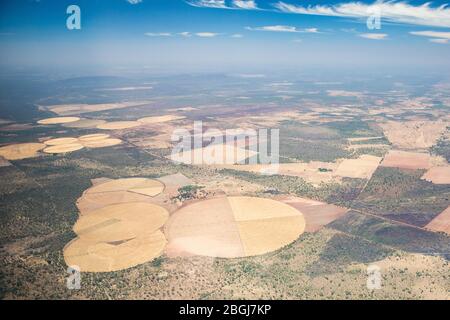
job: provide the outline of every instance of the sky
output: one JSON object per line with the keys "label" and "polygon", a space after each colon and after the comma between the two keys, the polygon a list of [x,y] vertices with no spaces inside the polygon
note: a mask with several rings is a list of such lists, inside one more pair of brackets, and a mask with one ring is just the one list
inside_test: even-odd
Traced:
{"label": "sky", "polygon": [[[385,2],[337,0],[333,1],[309,0],[86,0],[2,0],[0,6],[0,66],[5,67],[52,67],[71,68],[92,67],[118,70],[131,67],[153,70],[166,70],[172,72],[179,70],[219,71],[270,68],[290,69],[310,66],[344,68],[450,68],[450,6],[442,0],[427,4],[423,1]],[[81,30],[68,30],[66,22],[70,15],[66,12],[69,5],[77,5],[80,9]],[[376,24],[378,16],[381,24]]]}

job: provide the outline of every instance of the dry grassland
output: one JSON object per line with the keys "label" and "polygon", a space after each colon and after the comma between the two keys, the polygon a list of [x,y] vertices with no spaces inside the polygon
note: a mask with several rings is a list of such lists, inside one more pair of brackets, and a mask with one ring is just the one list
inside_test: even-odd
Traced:
{"label": "dry grassland", "polygon": [[394,146],[404,149],[427,149],[433,146],[445,131],[449,123],[442,121],[414,121],[402,122],[390,121],[385,123],[381,123],[380,125],[384,131],[385,135]]}
{"label": "dry grassland", "polygon": [[142,123],[135,121],[117,121],[113,122],[108,122],[101,124],[97,126],[98,129],[107,130],[120,130],[134,128],[139,126],[143,124]]}
{"label": "dry grassland", "polygon": [[148,124],[163,123],[168,122],[185,119],[185,117],[183,116],[169,115],[165,115],[163,116],[159,116],[147,117],[139,119],[136,121],[146,124]]}

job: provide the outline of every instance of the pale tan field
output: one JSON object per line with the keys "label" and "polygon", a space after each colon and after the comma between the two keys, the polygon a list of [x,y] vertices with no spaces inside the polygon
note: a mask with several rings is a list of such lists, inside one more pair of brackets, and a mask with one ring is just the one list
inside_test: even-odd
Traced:
{"label": "pale tan field", "polygon": [[203,165],[226,164],[235,164],[244,162],[248,158],[257,155],[257,152],[222,143],[221,145],[215,146],[210,145],[203,148],[194,149],[190,151],[176,153],[169,156],[172,161],[192,165]]}
{"label": "pale tan field", "polygon": [[165,115],[163,116],[159,116],[147,117],[139,119],[136,121],[146,124],[148,124],[163,123],[168,122],[185,119],[185,117],[183,116],[169,115]]}
{"label": "pale tan field", "polygon": [[426,180],[435,184],[450,184],[450,167],[448,164],[447,166],[433,167],[426,172],[422,177],[421,179]]}
{"label": "pale tan field", "polygon": [[113,192],[95,193],[84,192],[81,198],[78,199],[76,205],[79,210],[81,215],[86,215],[93,211],[110,205],[124,203],[136,202],[140,202],[153,203],[153,198],[146,195],[139,194],[127,191],[111,191]]}
{"label": "pale tan field", "polygon": [[92,188],[88,189],[86,193],[90,194],[97,193],[106,193],[118,191],[126,191],[153,197],[161,193],[164,189],[164,185],[159,181],[150,179],[142,178],[129,178],[123,179],[113,180],[93,186]]}
{"label": "pale tan field", "polygon": [[291,206],[295,208],[302,213],[305,219],[306,223],[306,227],[305,232],[317,232],[325,226],[346,214],[349,209],[341,207],[317,201],[293,196],[283,196],[276,199]]}
{"label": "pale tan field", "polygon": [[295,240],[305,231],[305,221],[301,213],[294,208],[277,201],[262,198],[240,197],[226,197],[195,202],[183,207],[172,215],[165,228],[169,243],[167,250],[168,254],[173,256],[182,255],[198,255],[216,257],[229,258],[259,255],[279,249]]}
{"label": "pale tan field", "polygon": [[59,138],[47,140],[44,143],[49,146],[53,146],[64,145],[69,144],[78,143],[78,139],[77,138],[73,138],[69,137],[71,138]]}
{"label": "pale tan field", "polygon": [[[80,210],[80,216],[73,228],[78,237],[67,244],[64,249],[64,258],[68,266],[78,266],[82,272],[109,272],[127,269],[154,259],[162,254],[167,242],[163,233],[159,230],[167,220],[169,216],[167,209],[150,202],[154,200],[147,194],[156,195],[163,190],[164,184],[158,181],[142,178],[134,178],[114,180],[100,178],[92,181],[93,187],[85,191],[82,197],[77,201],[77,205]],[[189,181],[182,174],[163,177],[175,186]],[[88,140],[96,137],[88,136]]]}
{"label": "pale tan field", "polygon": [[110,138],[110,135],[108,134],[92,134],[88,135],[80,136],[78,139],[82,142],[89,142],[101,140]]}
{"label": "pale tan field", "polygon": [[384,131],[385,135],[394,146],[404,149],[427,149],[433,146],[446,130],[446,128],[449,124],[449,122],[439,121],[414,121],[402,122],[390,121],[385,123],[380,124]]}
{"label": "pale tan field", "polygon": [[80,150],[84,148],[85,147],[81,144],[77,143],[71,143],[69,144],[57,145],[48,147],[43,150],[43,152],[50,154],[60,154],[72,152]]}
{"label": "pale tan field", "polygon": [[450,206],[445,210],[428,224],[426,228],[432,231],[438,232],[442,232],[446,233],[450,235]]}
{"label": "pale tan field", "polygon": [[370,179],[375,171],[378,167],[382,159],[382,158],[374,156],[368,155],[363,155],[356,159],[344,159],[339,165],[335,173],[338,176],[342,177],[355,178],[366,179]]}
{"label": "pale tan field", "polygon": [[91,141],[84,141],[83,144],[85,147],[90,148],[101,148],[114,146],[122,144],[123,141],[119,139],[108,138],[108,139],[95,140]]}
{"label": "pale tan field", "polygon": [[49,118],[38,121],[38,124],[47,125],[59,124],[63,124],[75,122],[80,120],[80,118],[76,117],[56,117],[54,118]]}
{"label": "pale tan field", "polygon": [[95,128],[100,125],[106,123],[106,121],[104,120],[83,119],[82,119],[78,121],[65,124],[63,124],[64,127],[71,128],[81,128],[79,129],[88,128]]}
{"label": "pale tan field", "polygon": [[20,160],[34,157],[38,156],[38,152],[46,147],[46,145],[41,143],[24,143],[20,144],[16,144],[0,147],[0,155],[7,160]]}
{"label": "pale tan field", "polygon": [[[104,206],[99,209],[91,211],[86,215],[82,214],[73,229],[78,238],[70,242],[64,249],[64,257],[68,266],[79,266],[82,272],[108,272],[126,269],[152,260],[162,253],[167,242],[163,233],[159,230],[168,219],[169,213],[166,209],[157,205],[145,202],[128,202]],[[99,182],[98,186],[109,182]],[[115,194],[123,191],[111,192]]]}
{"label": "pale tan field", "polygon": [[142,123],[135,121],[116,121],[114,122],[107,122],[103,124],[98,125],[97,127],[98,129],[107,130],[120,130],[134,128],[139,126],[143,124]]}
{"label": "pale tan field", "polygon": [[64,116],[75,115],[93,112],[105,111],[139,106],[144,105],[150,103],[149,101],[135,101],[131,102],[114,103],[106,104],[71,104],[59,105],[47,106],[46,108],[59,115]]}
{"label": "pale tan field", "polygon": [[431,156],[427,153],[410,152],[395,150],[391,150],[384,158],[381,164],[382,167],[392,167],[406,169],[414,169],[412,170],[421,169],[429,169],[431,166]]}
{"label": "pale tan field", "polygon": [[133,239],[148,232],[152,233],[162,227],[167,220],[169,215],[167,210],[159,206],[148,203],[133,202],[129,203],[123,203],[107,206],[91,212],[87,215],[81,215],[73,229],[79,238],[95,242],[106,242],[121,241],[125,239]]}
{"label": "pale tan field", "polygon": [[77,138],[71,137],[52,139],[43,142],[47,145],[52,146],[45,149],[44,152],[54,154],[71,152],[79,150],[85,147],[88,148],[102,148],[114,146],[124,143],[121,139],[109,138],[110,136],[106,134],[90,134]]}
{"label": "pale tan field", "polygon": [[298,211],[289,206],[273,200],[272,199],[248,197],[228,197],[227,199],[234,217],[234,221],[240,222],[258,220],[279,218],[282,217],[296,217],[301,216]]}
{"label": "pale tan field", "polygon": [[162,232],[158,230],[157,231],[134,238],[116,242],[93,242],[81,239],[76,239],[67,245],[64,249],[64,258],[68,266],[78,266],[82,272],[110,272],[124,270],[144,263],[153,260],[161,255],[167,242]]}

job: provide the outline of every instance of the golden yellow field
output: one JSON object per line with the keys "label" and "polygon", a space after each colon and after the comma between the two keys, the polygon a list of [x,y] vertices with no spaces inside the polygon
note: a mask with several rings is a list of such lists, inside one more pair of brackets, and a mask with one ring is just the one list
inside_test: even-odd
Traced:
{"label": "golden yellow field", "polygon": [[51,139],[43,142],[50,147],[44,149],[45,154],[46,153],[54,154],[71,152],[79,150],[85,147],[90,148],[101,148],[115,146],[121,144],[123,141],[119,139],[111,138],[109,139],[110,135],[104,134],[90,134],[76,138],[70,137]]}
{"label": "golden yellow field", "polygon": [[161,193],[164,189],[164,185],[160,182],[156,180],[149,179],[143,178],[129,178],[125,179],[112,180],[104,183],[102,183],[94,186],[87,191],[88,194],[99,193],[107,193],[117,191],[126,191],[134,193],[141,194],[153,197]]}
{"label": "golden yellow field", "polygon": [[63,124],[64,127],[71,128],[81,128],[79,129],[88,128],[96,128],[97,126],[102,124],[106,122],[105,120],[84,119],[80,119],[79,121],[67,123],[68,124]]}
{"label": "golden yellow field", "polygon": [[58,138],[56,139],[51,139],[44,142],[46,145],[50,146],[54,146],[70,144],[77,143],[79,139],[75,138]]}
{"label": "golden yellow field", "polygon": [[72,266],[78,266],[82,272],[109,272],[127,269],[152,260],[161,255],[167,242],[162,232],[158,230],[157,231],[134,238],[115,242],[94,242],[78,238],[69,243],[64,249],[64,257],[67,265]]}
{"label": "golden yellow field", "polygon": [[80,150],[84,148],[85,147],[81,144],[77,143],[72,143],[68,144],[65,144],[52,146],[48,147],[43,150],[46,153],[51,154],[55,154],[66,153]]}
{"label": "golden yellow field", "polygon": [[38,124],[47,125],[59,124],[63,124],[75,122],[80,120],[80,118],[76,117],[55,117],[53,118],[49,118],[38,121]]}
{"label": "golden yellow field", "polygon": [[21,144],[14,144],[6,146],[0,147],[0,155],[7,160],[18,160],[35,157],[37,156],[39,151],[45,148],[46,145],[41,143],[23,143]]}

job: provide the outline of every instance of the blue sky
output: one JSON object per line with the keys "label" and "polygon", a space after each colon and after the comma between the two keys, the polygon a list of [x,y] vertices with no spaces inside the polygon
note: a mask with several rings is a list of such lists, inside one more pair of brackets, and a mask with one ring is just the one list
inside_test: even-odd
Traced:
{"label": "blue sky", "polygon": [[[450,67],[450,7],[445,6],[447,1],[437,1],[427,6],[421,1],[375,3],[371,1],[355,2],[351,1],[285,0],[258,1],[244,0],[58,0],[2,0],[0,6],[0,56],[2,65],[19,66],[102,66],[106,68],[124,68],[131,66],[151,69],[178,70],[186,69],[213,70],[251,68],[316,66],[393,68]],[[73,3],[81,8],[81,30],[67,30],[66,25],[66,8]],[[381,29],[369,30],[365,22],[370,13],[381,13]]]}

